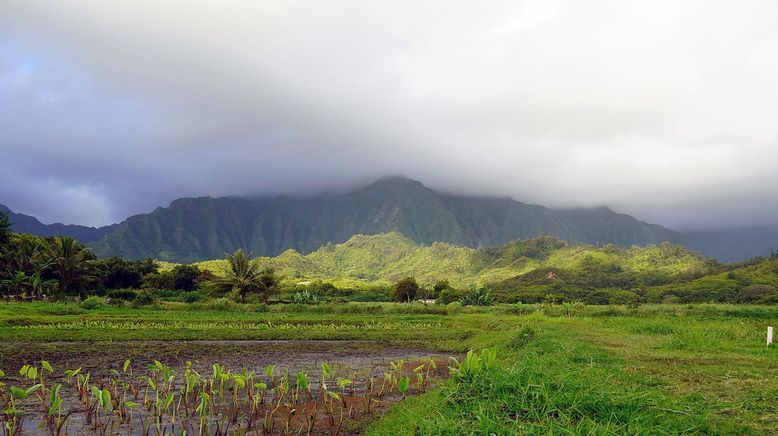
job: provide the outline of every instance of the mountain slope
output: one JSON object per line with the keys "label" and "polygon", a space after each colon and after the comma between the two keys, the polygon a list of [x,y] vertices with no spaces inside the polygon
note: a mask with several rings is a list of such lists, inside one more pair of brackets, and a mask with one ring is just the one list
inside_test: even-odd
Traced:
{"label": "mountain slope", "polygon": [[679,240],[679,234],[662,227],[643,223],[627,215],[619,214],[606,209],[558,211],[535,205],[528,205],[506,198],[490,199],[438,194],[416,181],[400,178],[381,180],[362,189],[347,194],[294,198],[284,196],[254,199],[233,197],[180,199],[151,213],[128,218],[103,238],[91,245],[98,256],[118,255],[129,258],[151,257],[176,262],[189,262],[220,257],[241,247],[255,256],[275,256],[290,248],[307,254],[330,242],[340,243],[357,234],[376,234],[398,231],[417,243],[447,242],[472,247],[497,246],[513,240],[530,238],[544,234],[554,235],[573,243],[605,244],[612,243],[626,246]]}
{"label": "mountain slope", "polygon": [[85,243],[95,242],[113,230],[116,224],[97,228],[78,225],[68,225],[59,223],[49,224],[43,224],[37,218],[24,214],[14,212],[0,203],[0,212],[6,212],[12,224],[12,230],[21,233],[28,233],[43,237],[56,236],[71,236]]}
{"label": "mountain slope", "polygon": [[[414,276],[421,284],[430,285],[440,280],[448,280],[453,286],[464,287],[475,284],[498,289],[515,287],[511,281],[542,270],[544,279],[551,272],[589,277],[601,272],[608,277],[629,278],[636,284],[641,284],[648,278],[659,281],[692,279],[714,271],[718,266],[712,261],[678,246],[663,244],[656,246],[623,248],[611,245],[600,247],[581,245],[569,245],[553,237],[540,237],[525,241],[509,243],[498,248],[476,249],[445,243],[421,245],[396,232],[378,235],[355,235],[343,244],[329,244],[307,255],[289,249],[276,257],[263,257],[259,260],[263,267],[273,267],[288,282],[319,280],[332,282],[341,287],[359,287],[367,285],[388,285],[405,277]],[[197,263],[199,267],[220,275],[228,268],[225,260],[214,260]],[[525,286],[535,283],[520,283]]]}

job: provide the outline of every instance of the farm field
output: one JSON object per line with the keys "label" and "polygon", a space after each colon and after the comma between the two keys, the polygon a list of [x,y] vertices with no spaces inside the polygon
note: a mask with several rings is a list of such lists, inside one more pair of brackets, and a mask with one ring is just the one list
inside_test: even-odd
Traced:
{"label": "farm field", "polygon": [[[333,381],[332,393],[364,400],[372,374],[377,392],[384,374],[404,358],[404,368],[394,373],[398,382],[407,376],[410,385],[401,394],[395,384],[368,413],[365,407],[343,410],[355,418],[340,425],[339,406],[343,400],[317,402],[318,431],[328,434],[553,433],[667,433],[766,434],[778,432],[778,350],[764,346],[766,326],[778,324],[778,308],[763,306],[699,305],[585,306],[569,312],[559,305],[495,305],[487,308],[413,304],[272,305],[267,307],[235,304],[225,310],[170,303],[147,309],[103,307],[88,311],[72,304],[41,303],[0,304],[0,368],[5,374],[4,402],[9,388],[31,386],[18,372],[27,363],[61,386],[64,408],[82,407],[75,386],[66,380],[65,371],[80,367],[92,375],[92,384],[110,389],[111,369],[119,373],[118,380],[128,380],[122,367],[127,358],[130,372],[161,376],[165,368],[177,376],[171,392],[178,392],[190,361],[203,380],[211,379],[213,362],[242,375],[244,369],[255,372],[256,383],[267,383],[264,368],[275,363],[278,377],[287,368],[289,392],[283,401],[291,401],[301,371],[305,372],[312,398],[320,398],[321,362],[343,369],[339,377],[355,380],[344,390]],[[45,419],[34,394],[19,403],[29,423]],[[418,386],[413,370],[431,359],[437,363],[422,387]],[[99,418],[110,435],[109,417],[116,434],[126,434],[115,409]],[[279,407],[272,432],[282,433],[290,408]],[[295,432],[307,425],[303,416],[312,412],[304,406],[290,422]],[[250,408],[248,388],[238,391],[244,414]],[[215,433],[218,419],[211,417],[205,425]],[[223,408],[233,400],[228,381]],[[45,359],[55,370],[50,375],[40,364]],[[201,423],[191,410],[193,429]],[[70,425],[78,425],[79,413],[69,419]],[[136,417],[135,434],[144,430]],[[462,356],[470,349],[476,351],[469,359]],[[170,412],[163,422],[170,431]],[[138,382],[141,393],[148,382]],[[137,400],[143,410],[143,392]],[[247,419],[237,419],[245,429]],[[448,365],[455,369],[449,379]]]}

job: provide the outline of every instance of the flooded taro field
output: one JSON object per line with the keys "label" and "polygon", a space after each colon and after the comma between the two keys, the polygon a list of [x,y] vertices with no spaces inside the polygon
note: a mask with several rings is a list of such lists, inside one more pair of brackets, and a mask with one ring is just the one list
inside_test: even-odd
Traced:
{"label": "flooded taro field", "polygon": [[450,358],[459,356],[427,350],[383,346],[372,342],[348,341],[136,341],[132,342],[96,342],[0,343],[0,368],[5,374],[0,380],[0,405],[5,411],[0,417],[4,434],[45,435],[149,435],[210,434],[214,435],[315,434],[347,435],[360,433],[368,423],[384,414],[392,404],[427,390],[437,382],[447,378]]}

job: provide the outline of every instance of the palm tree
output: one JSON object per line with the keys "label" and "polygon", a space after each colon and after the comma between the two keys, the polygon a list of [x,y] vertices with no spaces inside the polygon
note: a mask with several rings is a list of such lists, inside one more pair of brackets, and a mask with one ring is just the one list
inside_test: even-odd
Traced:
{"label": "palm tree", "polygon": [[59,292],[63,293],[75,290],[81,290],[86,287],[99,281],[100,270],[96,263],[96,258],[85,246],[71,237],[56,237],[49,251],[49,269],[51,273],[58,281],[58,288]]}
{"label": "palm tree", "polygon": [[265,269],[261,269],[257,261],[249,258],[242,249],[238,249],[236,252],[226,257],[229,268],[225,277],[218,278],[214,281],[220,291],[225,292],[235,292],[240,298],[241,302],[245,303],[247,295],[253,293],[261,294],[262,301],[267,302],[270,296],[275,290],[278,280],[275,275],[274,270],[269,268]]}
{"label": "palm tree", "polygon": [[40,272],[35,272],[30,278],[29,286],[32,293],[35,298],[40,300],[47,293],[51,290],[57,287],[57,280],[43,278]]}
{"label": "palm tree", "polygon": [[47,244],[39,238],[26,235],[22,235],[15,246],[19,247],[9,256],[8,263],[8,268],[17,271],[23,271],[29,275],[46,270],[49,266],[50,259]]}
{"label": "palm tree", "polygon": [[[0,284],[3,290],[4,297],[22,297],[30,287],[31,283],[31,278],[24,273],[24,271],[18,271],[14,274],[10,275],[10,278],[0,281]],[[8,295],[4,294],[9,291]]]}

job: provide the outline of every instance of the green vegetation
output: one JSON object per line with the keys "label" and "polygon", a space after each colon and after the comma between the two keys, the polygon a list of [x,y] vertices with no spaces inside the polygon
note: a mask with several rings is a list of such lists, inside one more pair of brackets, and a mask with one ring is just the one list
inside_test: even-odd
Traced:
{"label": "green vegetation", "polygon": [[[778,299],[778,259],[760,259],[744,264],[723,265],[678,246],[664,243],[657,246],[623,248],[611,245],[596,247],[582,245],[570,246],[555,238],[543,237],[512,243],[500,248],[478,250],[438,243],[428,246],[419,246],[398,233],[373,236],[356,236],[343,244],[329,245],[305,256],[290,250],[275,258],[259,258],[258,262],[266,268],[272,268],[283,277],[282,288],[313,292],[322,297],[342,298],[354,301],[363,297],[383,301],[392,295],[391,289],[404,279],[413,278],[419,285],[417,298],[439,298],[444,304],[460,300],[469,287],[484,288],[496,302],[539,303],[545,301],[582,301],[588,304],[634,304],[672,302],[775,303]],[[195,264],[201,269],[217,275],[224,274],[225,261],[209,261]]]}
{"label": "green vegetation", "polygon": [[[765,326],[778,324],[778,307],[737,305],[700,305],[582,306],[569,318],[565,307],[557,304],[463,307],[456,303],[449,306],[396,303],[368,303],[258,306],[232,303],[218,311],[206,305],[163,303],[157,309],[102,306],[89,310],[66,304],[42,303],[0,304],[0,343],[12,347],[24,340],[27,348],[56,336],[59,340],[217,339],[361,339],[403,346],[424,346],[457,353],[477,350],[454,366],[453,379],[396,404],[389,414],[369,426],[367,433],[376,434],[434,434],[550,432],[642,434],[668,433],[765,434],[778,431],[778,412],[775,400],[778,390],[778,349],[764,347]],[[393,383],[398,394],[407,385],[414,390],[417,385],[414,373],[406,366]],[[298,378],[290,376],[290,395]],[[9,386],[26,387],[5,378]],[[358,387],[356,397],[364,394],[366,387]],[[17,368],[1,368],[8,374]],[[232,396],[224,394],[224,401],[232,401]],[[155,398],[150,390],[153,411]],[[101,410],[101,423],[107,417]]]}
{"label": "green vegetation", "polygon": [[[42,378],[51,372],[41,361],[29,362],[19,371],[1,366],[18,351],[53,341],[82,341],[81,357],[103,341],[278,340],[357,340],[403,347],[428,347],[465,356],[451,364],[452,378],[427,391],[427,372],[394,361],[383,381],[401,401],[365,431],[374,434],[640,433],[760,434],[778,432],[778,350],[764,345],[765,327],[778,324],[778,296],[778,258],[760,259],[737,265],[722,265],[670,244],[637,248],[570,246],[555,238],[541,237],[483,251],[439,243],[423,247],[397,233],[354,237],[343,244],[325,246],[305,256],[289,249],[278,257],[253,259],[239,250],[225,260],[186,265],[94,257],[88,249],[69,237],[43,238],[7,232],[0,239],[0,286],[7,303],[0,304],[0,370],[14,371],[13,380],[0,374],[0,418],[7,429],[18,428],[21,411],[37,397],[44,423],[54,435],[68,419],[62,405],[62,389]],[[236,385],[228,392],[212,387],[229,371],[221,367],[213,379],[201,375],[193,385],[209,384],[208,389],[179,393],[156,377],[182,370],[154,364],[145,380],[142,404],[157,431],[174,419],[218,430],[228,422],[236,426],[291,425],[292,412],[311,385],[306,372],[287,377],[287,388],[262,395],[269,401],[251,410],[252,391]],[[136,382],[115,375],[78,393],[94,431],[104,433],[110,420],[131,412],[122,390]],[[375,380],[330,380],[328,394],[309,397],[335,432],[341,432],[340,401],[349,394],[354,399],[376,390]],[[715,301],[738,304],[677,304]],[[278,411],[280,403],[288,404],[288,415]],[[369,417],[370,399],[363,408]]]}
{"label": "green vegetation", "polygon": [[[402,360],[390,362],[379,388],[375,375],[342,374],[325,362],[321,363],[321,378],[315,390],[305,369],[291,375],[286,368],[279,375],[275,370],[276,364],[269,364],[260,372],[250,368],[235,372],[214,361],[208,373],[188,360],[182,372],[153,358],[143,371],[128,358],[120,368],[111,368],[107,377],[100,371],[94,376],[82,366],[72,369],[59,370],[46,360],[23,364],[17,373],[21,376],[12,378],[0,372],[0,380],[7,379],[14,384],[5,389],[5,384],[0,381],[0,402],[4,407],[0,415],[0,425],[6,435],[23,434],[25,418],[38,423],[37,427],[57,436],[74,428],[79,434],[90,432],[101,435],[123,433],[134,434],[133,427],[142,434],[172,435],[177,434],[290,434],[294,430],[308,434],[327,433],[337,435],[347,426],[361,417],[370,418],[373,411],[400,394],[404,398],[413,390],[424,393],[429,382],[438,376],[438,363],[431,357],[410,371]],[[416,385],[411,387],[409,372],[415,377]],[[68,419],[79,422],[68,428]]]}
{"label": "green vegetation", "polygon": [[[465,304],[567,302],[580,301],[589,304],[622,304],[715,302],[772,304],[778,302],[778,258],[759,259],[743,264],[723,265],[677,246],[665,243],[655,246],[623,248],[612,245],[597,247],[582,245],[570,246],[555,238],[543,237],[511,243],[502,247],[479,250],[439,243],[428,246],[419,245],[398,233],[370,236],[356,235],[344,244],[327,245],[307,256],[288,249],[278,257],[250,259],[242,250],[224,259],[185,265],[151,261],[129,261],[115,257],[98,260],[82,245],[69,237],[39,238],[29,235],[11,233],[7,236],[0,262],[0,292],[7,297],[40,299],[44,295],[57,297],[98,295],[108,297],[110,302],[173,301],[199,302],[217,296],[226,296],[246,302],[302,302],[302,295],[310,301],[403,301],[437,299],[442,305],[461,300]],[[478,301],[470,299],[469,288],[480,289],[488,298]],[[136,301],[137,292],[142,288],[150,295]]]}
{"label": "green vegetation", "polygon": [[[556,238],[542,237],[508,244],[502,247],[478,250],[441,243],[423,246],[396,232],[373,236],[356,235],[343,244],[327,245],[307,255],[288,250],[274,258],[260,257],[259,261],[264,265],[272,267],[288,280],[328,280],[338,287],[363,287],[367,285],[390,285],[406,277],[413,277],[421,283],[430,286],[443,279],[455,287],[492,284],[505,288],[515,285],[538,285],[557,278],[564,279],[570,276],[594,275],[581,285],[597,287],[624,285],[649,285],[660,284],[673,280],[687,280],[709,273],[719,266],[716,262],[671,244],[656,246],[624,248],[613,246],[595,247],[583,245],[569,246]],[[226,270],[226,263],[221,260],[195,263],[201,269],[220,275]],[[534,272],[534,276],[522,276]]]}
{"label": "green vegetation", "polygon": [[355,192],[337,195],[330,194],[308,198],[279,197],[255,199],[235,197],[212,198],[208,197],[178,199],[165,208],[159,208],[150,213],[131,217],[108,230],[104,237],[90,245],[99,257],[118,256],[130,259],[152,258],[181,263],[222,258],[224,254],[243,249],[253,256],[280,256],[287,249],[309,253],[331,242],[340,244],[356,234],[377,234],[395,231],[407,236],[416,243],[428,245],[438,240],[469,247],[501,245],[515,239],[528,239],[547,234],[556,235],[568,241],[587,243],[612,243],[624,246],[639,245],[679,240],[680,235],[666,228],[641,222],[630,216],[616,213],[606,208],[561,211],[520,203],[508,198],[490,199],[442,195],[413,180],[395,178],[382,180]]}
{"label": "green vegetation", "polygon": [[253,294],[257,294],[264,303],[267,303],[270,297],[276,289],[277,280],[272,269],[261,269],[255,260],[249,259],[242,250],[237,250],[234,254],[228,255],[226,261],[229,267],[225,276],[216,278],[212,282],[216,292],[223,295],[231,292],[245,304],[248,295]]}

